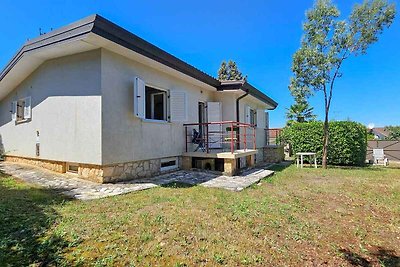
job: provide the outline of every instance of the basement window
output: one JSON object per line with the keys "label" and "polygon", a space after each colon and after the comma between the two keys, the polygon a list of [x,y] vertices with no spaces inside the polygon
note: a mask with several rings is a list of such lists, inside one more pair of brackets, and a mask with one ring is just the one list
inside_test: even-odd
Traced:
{"label": "basement window", "polygon": [[146,85],[145,90],[145,96],[146,100],[145,105],[146,110],[145,111],[145,117],[146,119],[155,120],[167,121],[167,92],[164,90],[157,89]]}
{"label": "basement window", "polygon": [[175,158],[170,158],[162,159],[161,162],[161,171],[167,171],[171,170],[178,169],[178,158],[174,157]]}
{"label": "basement window", "polygon": [[77,175],[79,167],[77,164],[70,164],[70,162],[67,166],[67,171],[71,173],[76,173]]}

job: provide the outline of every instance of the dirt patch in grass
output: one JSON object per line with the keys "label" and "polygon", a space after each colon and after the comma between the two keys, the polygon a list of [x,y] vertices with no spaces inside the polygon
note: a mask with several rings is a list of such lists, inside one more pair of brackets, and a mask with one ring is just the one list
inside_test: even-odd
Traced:
{"label": "dirt patch in grass", "polygon": [[[86,202],[78,201],[58,200],[60,196],[24,184],[18,185],[12,178],[0,178],[0,196],[3,219],[11,217],[16,221],[14,228],[5,223],[1,224],[1,238],[9,239],[24,228],[35,229],[34,238],[24,246],[26,254],[11,250],[4,262],[13,263],[19,261],[26,263],[44,262],[49,265],[136,266],[213,266],[217,265],[236,266],[242,265],[257,266],[399,266],[400,244],[400,170],[395,168],[334,168],[326,170],[305,169],[301,170],[291,167],[279,169],[276,175],[262,181],[257,185],[238,193],[183,184],[173,184],[136,193]],[[55,235],[62,238],[62,242],[55,242],[38,249],[38,240],[48,240]],[[3,242],[1,248],[11,249],[12,245]],[[36,217],[43,218],[38,225],[33,219]],[[19,209],[13,205],[17,198]],[[24,215],[32,218],[26,221]],[[43,254],[44,250],[52,253]]]}

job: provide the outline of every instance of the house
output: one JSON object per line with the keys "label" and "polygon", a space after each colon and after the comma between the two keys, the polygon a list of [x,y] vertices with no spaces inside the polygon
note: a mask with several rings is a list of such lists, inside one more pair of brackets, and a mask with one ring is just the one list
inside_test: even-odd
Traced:
{"label": "house", "polygon": [[200,167],[219,170],[231,175],[241,168],[263,160],[263,148],[266,144],[265,128],[268,128],[265,111],[277,108],[275,101],[245,81],[230,81],[221,82],[100,16],[93,15],[29,41],[19,50],[0,74],[0,138],[5,160],[32,164],[55,171],[76,173],[83,178],[103,183],[150,176],[180,168]]}
{"label": "house", "polygon": [[390,134],[388,130],[384,127],[375,127],[371,129],[370,132],[371,133],[374,135],[374,139],[379,140],[383,140],[387,138],[388,138],[389,134]]}

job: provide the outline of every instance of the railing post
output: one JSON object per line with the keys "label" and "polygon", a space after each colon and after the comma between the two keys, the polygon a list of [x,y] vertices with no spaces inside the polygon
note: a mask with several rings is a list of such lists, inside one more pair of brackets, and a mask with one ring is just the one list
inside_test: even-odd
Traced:
{"label": "railing post", "polygon": [[254,130],[256,130],[254,126],[253,127],[253,148],[255,151],[256,147],[256,131]]}
{"label": "railing post", "polygon": [[187,126],[185,126],[185,151],[188,152],[188,137],[187,130]]}
{"label": "railing post", "polygon": [[234,125],[232,122],[231,127],[231,153],[233,153],[234,149],[234,134],[233,136],[234,129]]}
{"label": "railing post", "polygon": [[246,132],[247,126],[245,126],[244,129],[244,150],[247,150],[247,130]]}
{"label": "railing post", "polygon": [[207,122],[206,127],[206,139],[207,139],[205,143],[206,143],[206,150],[208,154],[209,152],[209,125]]}

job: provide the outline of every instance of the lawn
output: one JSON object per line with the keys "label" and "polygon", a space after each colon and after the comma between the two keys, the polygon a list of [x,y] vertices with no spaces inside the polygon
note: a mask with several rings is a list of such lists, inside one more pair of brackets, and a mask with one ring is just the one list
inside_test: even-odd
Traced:
{"label": "lawn", "polygon": [[264,180],[259,184],[238,193],[196,186],[192,187],[179,184],[103,199],[84,202],[65,198],[52,191],[31,186],[4,175],[0,179],[0,265],[23,266],[32,263],[53,266],[88,266],[192,266],[204,265],[297,266],[400,266],[400,167],[334,168],[326,170],[305,169],[299,170],[291,166],[287,168],[276,167],[277,173],[271,178]]}

